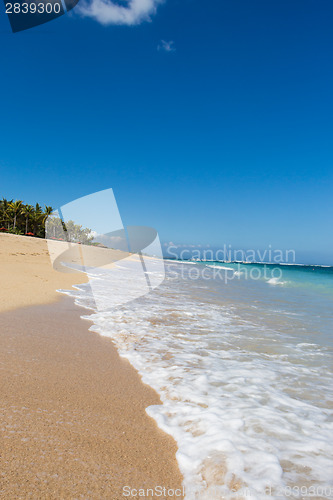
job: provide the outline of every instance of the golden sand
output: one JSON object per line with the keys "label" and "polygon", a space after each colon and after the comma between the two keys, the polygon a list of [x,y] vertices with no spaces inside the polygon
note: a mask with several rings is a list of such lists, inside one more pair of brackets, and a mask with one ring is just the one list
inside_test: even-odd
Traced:
{"label": "golden sand", "polygon": [[[66,288],[85,279],[85,275],[56,273],[49,263],[45,241],[7,235],[0,235],[1,289],[1,307],[3,311],[0,320],[0,392],[1,396],[0,449],[0,499],[98,499],[119,500],[123,498],[123,487],[128,486],[135,489],[162,487],[180,489],[182,480],[175,457],[177,448],[173,439],[158,429],[156,423],[144,412],[147,406],[160,403],[158,395],[141,381],[140,377],[127,361],[120,358],[111,340],[88,331],[90,323],[79,317],[86,312],[74,305],[72,299],[54,293],[55,288]],[[56,303],[18,309],[14,307],[42,302],[50,303],[60,298]]]}
{"label": "golden sand", "polygon": [[57,289],[71,289],[72,285],[87,282],[87,278],[85,274],[79,273],[67,273],[59,272],[53,269],[50,259],[46,240],[42,239],[6,234],[0,234],[0,275],[1,279],[0,294],[0,312],[11,310],[20,307],[47,303],[51,303],[61,298],[61,294],[56,292]]}

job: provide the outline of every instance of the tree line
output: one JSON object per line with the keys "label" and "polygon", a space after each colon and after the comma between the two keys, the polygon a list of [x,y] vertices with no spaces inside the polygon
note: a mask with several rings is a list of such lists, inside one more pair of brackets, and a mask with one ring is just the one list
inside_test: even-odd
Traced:
{"label": "tree line", "polygon": [[26,204],[19,200],[8,200],[4,198],[0,201],[0,232],[8,232],[13,234],[45,237],[45,223],[48,216],[53,212],[53,208],[50,206],[46,206],[43,208],[38,202],[34,205]]}
{"label": "tree line", "polygon": [[64,240],[75,242],[79,241],[88,245],[93,239],[90,229],[84,228],[70,220],[64,224],[58,216],[51,216],[54,210],[51,206],[44,206],[44,209],[38,202],[34,205],[26,204],[19,200],[8,200],[4,198],[0,201],[0,232],[21,235],[33,236],[42,238],[46,237],[51,239]]}

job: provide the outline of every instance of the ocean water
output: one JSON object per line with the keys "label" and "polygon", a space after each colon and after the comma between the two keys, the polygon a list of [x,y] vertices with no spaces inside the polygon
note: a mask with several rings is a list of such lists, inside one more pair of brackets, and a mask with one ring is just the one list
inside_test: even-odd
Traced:
{"label": "ocean water", "polygon": [[[333,267],[275,266],[210,263],[183,263],[169,260],[166,264],[166,276],[163,284],[147,295],[106,311],[95,311],[91,286],[81,285],[68,294],[73,296],[78,304],[91,309],[85,317],[93,321],[91,330],[113,339],[121,356],[126,357],[139,372],[143,380],[159,393],[163,404],[147,408],[147,412],[163,430],[171,434],[178,443],[177,461],[183,474],[187,500],[294,498],[333,498]],[[121,266],[116,266],[116,277],[110,289],[107,274],[90,270],[90,276],[106,309],[115,294],[129,296],[135,285],[127,271],[125,276]],[[161,273],[160,264],[156,263],[156,270],[151,266],[150,273]]]}

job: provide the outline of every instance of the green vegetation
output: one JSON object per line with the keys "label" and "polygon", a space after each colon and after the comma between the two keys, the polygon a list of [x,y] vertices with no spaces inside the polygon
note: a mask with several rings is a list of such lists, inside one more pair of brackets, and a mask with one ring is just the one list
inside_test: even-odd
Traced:
{"label": "green vegetation", "polygon": [[32,236],[45,237],[45,222],[47,218],[52,212],[54,208],[47,206],[43,209],[37,202],[35,206],[25,204],[20,200],[8,200],[4,198],[0,202],[0,231],[21,235],[27,234]]}
{"label": "green vegetation", "polygon": [[45,206],[43,210],[41,205],[37,203],[34,205],[25,204],[20,200],[6,200],[4,197],[0,202],[0,232],[22,235],[34,236],[44,238],[45,236],[45,230],[46,220],[48,220],[47,227],[47,237],[54,239],[89,244],[93,238],[90,234],[91,230],[76,224],[70,220],[65,224],[60,220],[58,216],[50,216],[54,210],[51,206]]}
{"label": "green vegetation", "polygon": [[61,240],[66,239],[66,241],[75,242],[80,242],[84,244],[90,244],[93,239],[93,236],[91,236],[91,230],[87,228],[84,228],[80,225],[75,224],[73,220],[66,221],[66,225],[58,216],[52,216],[48,218],[47,227],[47,238],[52,239]]}

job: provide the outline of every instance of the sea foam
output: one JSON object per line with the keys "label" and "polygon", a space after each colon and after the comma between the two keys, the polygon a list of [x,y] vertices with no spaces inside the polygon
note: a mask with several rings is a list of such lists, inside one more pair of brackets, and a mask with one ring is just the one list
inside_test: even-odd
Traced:
{"label": "sea foam", "polygon": [[[161,429],[171,434],[178,443],[177,459],[183,474],[187,500],[211,500],[227,498],[267,499],[268,489],[272,498],[287,498],[286,488],[299,486],[332,487],[333,465],[331,438],[333,433],[332,412],[332,356],[327,348],[312,342],[307,342],[306,327],[301,318],[275,312],[271,304],[257,302],[255,307],[249,307],[246,315],[236,301],[227,304],[214,293],[212,298],[208,282],[186,280],[181,264],[172,263],[172,273],[167,272],[165,283],[152,293],[106,312],[97,312],[86,317],[93,321],[92,330],[113,340],[121,356],[126,357],[140,373],[143,381],[159,392],[163,405],[147,407],[147,413],[154,418]],[[82,285],[70,293],[81,306],[92,307],[93,301],[88,285]],[[90,278],[99,280],[99,290],[108,304],[110,290],[101,273]],[[175,268],[179,271],[180,280],[174,278]],[[119,293],[127,294],[124,285]],[[270,322],[266,322],[263,307]]]}

